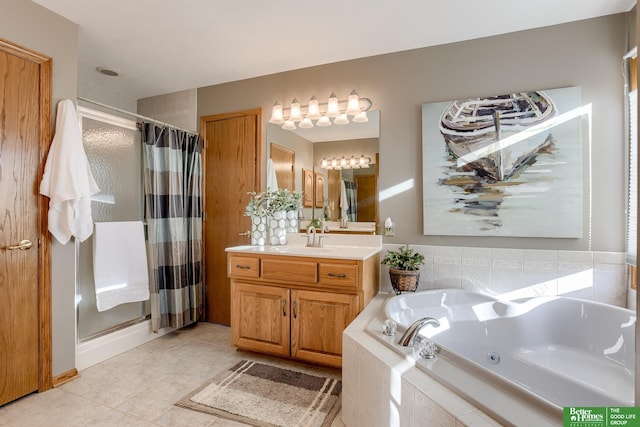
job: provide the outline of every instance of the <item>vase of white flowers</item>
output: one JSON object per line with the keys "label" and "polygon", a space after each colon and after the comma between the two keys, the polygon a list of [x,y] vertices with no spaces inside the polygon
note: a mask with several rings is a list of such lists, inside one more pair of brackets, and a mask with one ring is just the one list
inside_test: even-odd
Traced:
{"label": "vase of white flowers", "polygon": [[267,234],[268,202],[267,194],[263,192],[259,193],[254,192],[250,192],[251,197],[248,203],[245,211],[245,215],[251,217],[251,244],[254,245],[263,246],[267,241]]}
{"label": "vase of white flowers", "polygon": [[297,214],[298,210],[301,205],[301,194],[297,192],[291,192],[286,189],[267,192],[268,204],[268,218],[269,238],[268,240],[271,245],[282,245],[287,243],[287,232],[297,232]]}

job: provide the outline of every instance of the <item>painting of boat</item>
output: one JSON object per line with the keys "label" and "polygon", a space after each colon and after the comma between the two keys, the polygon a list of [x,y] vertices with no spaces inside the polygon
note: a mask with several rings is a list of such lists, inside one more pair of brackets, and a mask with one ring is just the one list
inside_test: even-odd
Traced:
{"label": "painting of boat", "polygon": [[553,138],[549,130],[552,124],[551,119],[558,113],[553,100],[542,91],[533,91],[452,101],[444,110],[440,119],[440,131],[447,145],[448,150],[457,158],[458,166],[464,169],[475,169],[480,176],[499,181],[506,180],[517,172],[540,152],[553,143]]}

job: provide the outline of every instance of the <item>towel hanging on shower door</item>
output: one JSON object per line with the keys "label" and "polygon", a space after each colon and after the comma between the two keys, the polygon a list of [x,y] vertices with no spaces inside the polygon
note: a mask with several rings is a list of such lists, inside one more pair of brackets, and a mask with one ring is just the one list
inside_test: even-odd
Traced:
{"label": "towel hanging on shower door", "polygon": [[124,303],[130,302],[145,301],[149,299],[149,278],[144,231],[144,227],[142,221],[132,221],[128,222],[103,222],[95,224],[95,235],[93,239],[93,264],[96,295],[96,304],[99,311],[104,311]]}

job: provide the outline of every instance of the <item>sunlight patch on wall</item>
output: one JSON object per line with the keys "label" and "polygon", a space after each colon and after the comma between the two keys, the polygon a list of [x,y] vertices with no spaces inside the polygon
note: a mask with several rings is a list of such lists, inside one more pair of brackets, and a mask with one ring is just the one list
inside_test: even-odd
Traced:
{"label": "sunlight patch on wall", "polygon": [[385,200],[398,195],[411,189],[415,186],[415,182],[413,178],[407,180],[388,188],[381,191],[379,195],[379,201],[381,202]]}

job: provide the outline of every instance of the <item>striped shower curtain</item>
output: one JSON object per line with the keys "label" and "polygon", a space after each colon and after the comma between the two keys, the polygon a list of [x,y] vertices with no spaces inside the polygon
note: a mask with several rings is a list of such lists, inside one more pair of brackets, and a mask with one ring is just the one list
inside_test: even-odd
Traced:
{"label": "striped shower curtain", "polygon": [[348,219],[351,223],[357,221],[357,188],[355,183],[347,180],[343,180],[345,185],[346,197],[348,201],[348,205],[349,207],[347,213]]}
{"label": "striped shower curtain", "polygon": [[150,295],[152,328],[155,333],[162,327],[178,328],[194,322],[203,317],[202,249],[201,139],[198,135],[145,122],[143,126],[144,148],[144,163],[145,217],[147,226],[150,279]]}

